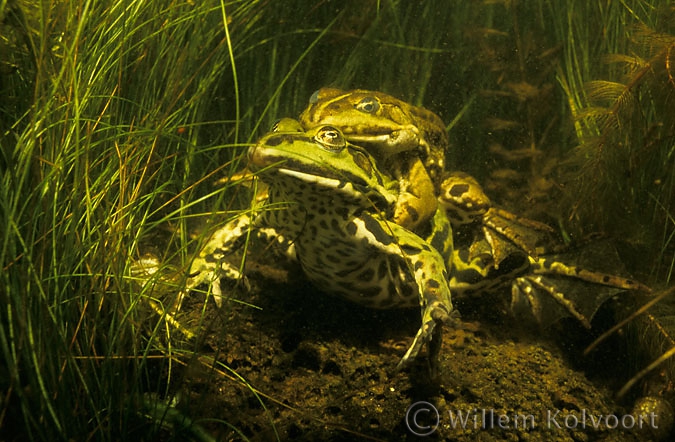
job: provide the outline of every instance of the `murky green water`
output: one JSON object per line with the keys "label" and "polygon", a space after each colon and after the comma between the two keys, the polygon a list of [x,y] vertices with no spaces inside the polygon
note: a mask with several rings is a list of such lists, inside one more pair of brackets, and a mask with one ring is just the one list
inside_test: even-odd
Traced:
{"label": "murky green water", "polygon": [[[0,361],[0,438],[9,440],[84,439],[119,440],[128,438],[254,440],[391,440],[412,439],[434,419],[412,430],[405,410],[416,401],[427,401],[440,412],[437,434],[449,440],[647,440],[667,435],[630,424],[636,410],[672,415],[672,364],[666,361],[647,373],[621,398],[614,397],[625,382],[674,345],[670,294],[584,358],[582,350],[604,331],[670,286],[675,256],[674,92],[675,10],[671,1],[357,1],[255,0],[244,2],[167,2],[112,0],[99,2],[0,3],[0,208],[5,229],[1,245]],[[590,283],[554,278],[554,287],[567,296],[528,297],[524,318],[513,319],[509,280],[501,293],[454,298],[464,326],[446,329],[438,381],[431,381],[422,359],[408,372],[393,372],[419,326],[419,311],[373,311],[328,296],[309,283],[301,271],[251,240],[246,271],[252,286],[248,293],[223,281],[224,307],[203,300],[208,284],[196,285],[179,314],[167,316],[210,235],[251,205],[251,186],[232,179],[246,166],[245,152],[282,117],[298,118],[316,90],[323,87],[380,91],[438,114],[448,134],[445,172],[461,171],[475,177],[496,208],[551,226],[566,249],[565,262],[637,279],[653,288],[653,295],[602,289]],[[452,422],[459,410],[484,419],[487,409],[494,425],[458,430]],[[497,426],[499,416],[535,415],[534,427]],[[520,231],[499,240],[510,254],[529,248]],[[601,429],[570,424],[583,416],[606,417]],[[593,323],[589,331],[570,315],[568,299]],[[545,426],[545,411],[557,411],[563,428]],[[544,328],[532,321],[532,300],[541,305]],[[644,397],[658,398],[656,405],[640,405]],[[237,268],[242,258],[239,250],[230,263]],[[489,236],[502,228],[485,224]]]}

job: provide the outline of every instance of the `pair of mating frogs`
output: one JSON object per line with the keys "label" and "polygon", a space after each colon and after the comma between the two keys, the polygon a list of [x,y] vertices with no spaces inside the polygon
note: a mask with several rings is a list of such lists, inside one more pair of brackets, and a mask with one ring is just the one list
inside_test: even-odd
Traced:
{"label": "pair of mating frogs", "polygon": [[538,275],[552,273],[628,290],[649,290],[636,281],[588,271],[538,256],[550,250],[539,241],[552,231],[549,226],[519,217],[492,206],[478,183],[470,175],[445,171],[445,153],[448,142],[443,122],[434,113],[379,92],[361,90],[345,91],[325,88],[316,92],[298,120],[282,119],[248,151],[249,168],[265,185],[267,196],[251,215],[243,214],[216,232],[191,266],[187,290],[209,281],[217,303],[221,300],[219,277],[242,278],[241,274],[222,259],[241,244],[251,228],[262,236],[284,238],[306,274],[319,289],[374,308],[421,307],[422,324],[398,367],[404,366],[417,357],[426,342],[431,364],[437,360],[443,326],[455,320],[451,294],[466,294],[510,282],[527,297],[536,316],[540,308],[532,290],[543,289],[588,328],[589,320],[562,294],[542,282]]}

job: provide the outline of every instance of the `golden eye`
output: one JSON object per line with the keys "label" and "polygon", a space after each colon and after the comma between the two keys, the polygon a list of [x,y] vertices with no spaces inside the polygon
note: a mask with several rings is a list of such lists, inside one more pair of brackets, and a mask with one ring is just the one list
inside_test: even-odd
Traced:
{"label": "golden eye", "polygon": [[355,106],[356,109],[362,112],[372,114],[376,113],[380,108],[380,104],[378,100],[374,97],[365,97],[358,103]]}
{"label": "golden eye", "polygon": [[343,149],[346,145],[345,140],[341,132],[337,129],[331,126],[325,126],[318,130],[318,131],[314,137],[315,141],[321,145],[325,149],[331,151],[339,151]]}

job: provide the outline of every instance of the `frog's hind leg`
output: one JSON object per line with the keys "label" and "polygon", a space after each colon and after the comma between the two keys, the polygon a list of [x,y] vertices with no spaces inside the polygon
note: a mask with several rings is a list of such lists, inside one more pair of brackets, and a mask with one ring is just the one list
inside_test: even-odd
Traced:
{"label": "frog's hind leg", "polygon": [[529,257],[531,268],[531,272],[535,274],[543,274],[562,275],[593,283],[621,289],[641,291],[649,293],[651,289],[645,285],[635,280],[605,273],[587,270],[580,267],[565,264],[556,260],[543,258],[536,258],[531,256]]}
{"label": "frog's hind leg", "polygon": [[557,253],[565,251],[567,247],[554,240],[555,229],[548,225],[537,221],[521,217],[502,209],[492,207],[482,216],[482,228],[485,236],[491,246],[497,268],[501,261],[508,253],[503,251],[504,246],[501,244],[504,240],[536,259],[541,253]]}
{"label": "frog's hind leg", "polygon": [[[529,305],[530,310],[539,323],[543,325],[547,322],[555,319],[556,315],[550,311],[551,307],[544,306],[546,299],[551,299],[566,311],[568,315],[574,317],[586,328],[591,328],[590,320],[599,306],[612,295],[622,291],[630,291],[637,290],[647,292],[651,291],[648,287],[641,283],[631,279],[605,273],[591,271],[577,266],[569,265],[551,258],[536,258],[528,256],[530,267],[527,273],[513,280],[511,306],[512,311],[516,311],[524,298]],[[569,290],[574,280],[601,286],[588,293],[581,295],[575,291],[571,292],[572,298],[564,294],[559,287],[561,284]],[[560,276],[568,281],[559,280]]]}

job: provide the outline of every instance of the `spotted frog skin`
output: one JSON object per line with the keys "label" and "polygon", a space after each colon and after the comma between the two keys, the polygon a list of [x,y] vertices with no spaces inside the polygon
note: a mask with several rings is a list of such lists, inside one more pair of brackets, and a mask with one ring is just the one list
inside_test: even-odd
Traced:
{"label": "spotted frog skin", "polygon": [[480,241],[476,241],[476,235],[481,236],[489,245],[489,252],[494,260],[495,267],[499,267],[502,260],[507,257],[509,252],[514,246],[531,256],[536,258],[540,253],[556,251],[561,248],[553,237],[555,231],[549,225],[515,215],[505,210],[493,206],[491,201],[475,178],[463,172],[455,171],[447,174],[440,187],[439,201],[442,207],[448,212],[448,216],[453,225],[453,232],[459,240],[460,246],[468,241],[469,245],[475,248],[479,245]]}
{"label": "spotted frog skin", "polygon": [[[248,151],[249,167],[268,187],[266,206],[275,210],[262,208],[254,219],[245,216],[230,223],[205,249],[224,255],[230,253],[249,226],[270,236],[270,230],[292,240],[297,258],[307,277],[321,290],[373,308],[421,307],[422,324],[399,366],[403,367],[416,357],[425,343],[429,343],[429,354],[433,365],[440,347],[442,325],[452,320],[453,312],[446,261],[452,247],[450,224],[441,210],[434,217],[434,233],[426,240],[390,220],[394,205],[398,197],[398,183],[379,171],[373,157],[364,149],[348,143],[337,128],[325,125],[302,133],[290,120],[285,119]],[[188,285],[192,287],[203,281],[210,263],[200,257],[193,266],[194,278]]]}
{"label": "spotted frog skin", "polygon": [[309,105],[300,116],[300,123],[307,129],[327,124],[339,128],[350,142],[366,148],[376,158],[381,169],[398,180],[400,190],[393,217],[394,222],[412,230],[429,220],[436,211],[435,188],[440,182],[442,172],[445,167],[445,154],[448,144],[447,134],[443,123],[437,115],[423,108],[411,105],[390,95],[375,91],[361,90],[346,91],[330,88],[321,88],[311,97]]}
{"label": "spotted frog skin", "polygon": [[[250,169],[258,174],[268,188],[267,207],[285,205],[285,210],[261,210],[255,219],[243,215],[217,232],[193,264],[188,289],[205,282],[213,282],[215,295],[219,295],[218,276],[241,277],[235,269],[230,269],[219,260],[234,249],[247,230],[252,226],[265,236],[276,235],[290,239],[300,262],[308,277],[321,289],[374,308],[421,306],[422,325],[400,365],[404,365],[417,356],[424,343],[428,343],[432,363],[439,352],[441,324],[448,322],[453,313],[450,291],[465,296],[507,283],[527,298],[535,314],[540,308],[534,289],[542,289],[586,326],[590,328],[590,321],[562,293],[542,281],[542,274],[562,275],[586,281],[629,290],[649,289],[630,279],[588,271],[537,255],[551,251],[537,243],[542,234],[552,233],[549,226],[519,217],[493,206],[474,178],[462,173],[446,173],[446,178],[438,187],[438,199],[434,198],[431,234],[422,239],[419,229],[412,231],[394,215],[401,197],[401,181],[393,179],[392,173],[381,173],[369,146],[368,151],[345,140],[340,130],[332,126],[319,126],[305,131],[296,120],[284,119],[249,152]],[[452,225],[468,233],[464,238],[453,234]]]}
{"label": "spotted frog skin", "polygon": [[[439,197],[454,227],[455,241],[459,238],[465,241],[456,250],[455,254],[470,252],[470,261],[476,257],[476,250],[485,244],[461,233],[473,233],[473,227],[467,229],[466,225],[476,225],[479,219],[483,228],[481,233],[490,246],[489,250],[482,249],[482,253],[488,253],[496,270],[513,248],[498,240],[495,235],[507,238],[514,245],[532,256],[537,257],[537,246],[531,243],[532,239],[542,235],[531,235],[533,231],[551,233],[552,229],[544,224],[516,217],[505,211],[492,207],[489,200],[475,180],[468,175],[460,172],[448,173],[444,171],[444,157],[448,142],[443,123],[437,115],[425,109],[411,105],[379,91],[357,90],[343,91],[338,89],[324,88],[315,92],[299,119],[304,127],[312,127],[319,124],[329,124],[339,127],[350,141],[366,148],[375,156],[382,170],[399,180],[400,191],[392,220],[398,224],[417,232],[436,211]],[[465,260],[457,264],[461,267],[467,264]]]}
{"label": "spotted frog skin", "polygon": [[454,248],[450,256],[446,256],[451,277],[450,286],[454,293],[460,296],[493,289],[505,283],[512,284],[513,297],[526,296],[534,312],[540,310],[534,293],[536,289],[546,292],[584,325],[590,328],[590,323],[562,293],[544,282],[542,275],[554,274],[627,290],[649,290],[646,286],[629,279],[590,271],[565,264],[551,257],[542,258],[538,255],[558,252],[565,248],[554,238],[554,230],[548,225],[521,217],[494,206],[476,180],[463,172],[445,172],[444,156],[448,141],[442,120],[428,110],[411,105],[389,95],[377,91],[359,90],[344,91],[337,89],[325,88],[317,91],[300,117],[303,126],[310,127],[320,124],[331,124],[339,127],[350,141],[367,148],[378,159],[381,169],[400,181],[400,191],[391,220],[418,233],[426,220],[441,207],[453,226]]}

